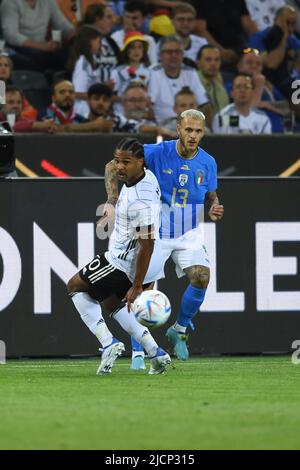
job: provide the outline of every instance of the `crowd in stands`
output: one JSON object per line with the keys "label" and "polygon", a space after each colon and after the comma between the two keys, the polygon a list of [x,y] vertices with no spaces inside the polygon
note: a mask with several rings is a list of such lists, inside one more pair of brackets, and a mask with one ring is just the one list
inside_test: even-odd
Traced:
{"label": "crowd in stands", "polygon": [[[121,0],[0,0],[0,18],[1,22],[0,79],[6,83],[6,103],[1,106],[0,120],[7,120],[16,132],[97,132],[101,133],[114,132],[151,133],[171,138],[176,136],[177,115],[189,108],[200,109],[205,114],[207,131],[218,134],[264,134],[288,132],[300,132],[300,105],[292,99],[294,80],[300,81],[300,0]],[[46,86],[39,86],[42,77]]]}

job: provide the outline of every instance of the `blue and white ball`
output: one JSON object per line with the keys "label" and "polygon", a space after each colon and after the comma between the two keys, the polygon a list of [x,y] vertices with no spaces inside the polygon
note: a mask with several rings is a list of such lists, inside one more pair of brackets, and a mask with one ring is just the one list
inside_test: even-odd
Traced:
{"label": "blue and white ball", "polygon": [[171,312],[171,307],[170,302],[167,296],[163,293],[157,290],[146,290],[141,293],[136,299],[131,307],[137,321],[141,324],[149,328],[156,328],[161,326],[167,321],[170,316]]}

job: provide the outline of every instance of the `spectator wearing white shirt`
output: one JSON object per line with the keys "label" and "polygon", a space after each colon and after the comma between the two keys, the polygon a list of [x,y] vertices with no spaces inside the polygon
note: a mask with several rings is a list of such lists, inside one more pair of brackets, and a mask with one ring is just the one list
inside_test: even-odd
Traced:
{"label": "spectator wearing white shirt", "polygon": [[133,31],[126,33],[123,46],[120,53],[120,58],[119,65],[112,73],[111,78],[114,83],[114,90],[117,96],[115,98],[115,104],[114,109],[119,112],[123,112],[121,102],[124,92],[132,81],[140,81],[146,88],[150,77],[148,52],[148,43],[143,34],[137,31]]}
{"label": "spectator wearing white shirt", "polygon": [[195,30],[196,20],[196,16],[197,14],[195,9],[191,4],[185,3],[187,4],[182,4],[173,9],[172,14],[172,22],[175,28],[177,35],[181,38],[184,48],[184,58],[188,59],[196,63],[198,53],[201,48],[208,43],[206,38],[192,34],[191,33]]}
{"label": "spectator wearing white shirt", "polygon": [[87,118],[89,111],[89,107],[87,103],[87,92],[90,86],[101,81],[101,71],[99,65],[99,56],[101,48],[101,34],[98,29],[92,26],[86,25],[80,28],[76,36],[70,56],[68,68],[72,73],[72,80],[76,93],[75,112]]}
{"label": "spectator wearing white shirt", "polygon": [[[117,44],[120,49],[122,48],[124,41],[125,33],[131,31],[142,31],[142,26],[146,18],[147,12],[147,8],[145,4],[135,0],[131,0],[133,1],[128,1],[125,5],[123,21],[123,28],[115,32],[111,35],[112,38]],[[148,53],[150,64],[155,64],[157,61],[157,51],[156,44],[154,38],[148,35],[145,35],[145,39],[148,41],[149,45]]]}
{"label": "spectator wearing white shirt", "polygon": [[215,115],[213,122],[213,132],[219,134],[271,134],[271,122],[265,113],[256,109],[251,107],[253,96],[253,85],[251,77],[241,74],[234,78],[231,95],[233,99],[233,103],[228,105]]}
{"label": "spectator wearing white shirt", "polygon": [[195,94],[198,106],[205,113],[209,128],[211,126],[212,118],[212,108],[203,85],[201,83],[196,70],[183,64],[183,46],[180,38],[174,35],[161,39],[160,44],[160,60],[161,64],[150,68],[150,79],[148,88],[148,92],[151,98],[153,104],[156,121],[160,124],[164,121],[176,115],[174,108],[174,99],[178,91],[185,87],[190,87]]}
{"label": "spectator wearing white shirt", "polygon": [[286,0],[269,0],[265,1],[259,0],[246,0],[246,5],[252,20],[256,23],[258,30],[261,31],[266,28],[272,26],[274,22],[276,11],[280,8],[286,5]]}

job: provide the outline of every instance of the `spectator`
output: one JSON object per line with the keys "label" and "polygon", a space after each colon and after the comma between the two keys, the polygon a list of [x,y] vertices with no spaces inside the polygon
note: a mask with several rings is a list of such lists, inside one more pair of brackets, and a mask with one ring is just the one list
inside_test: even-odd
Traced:
{"label": "spectator", "polygon": [[[3,52],[0,55],[0,80],[4,81],[6,85],[12,84],[12,80],[13,64],[10,58],[7,53]],[[22,93],[22,107],[21,118],[28,119],[26,118],[36,120],[38,112],[29,102]]]}
{"label": "spectator", "polygon": [[272,133],[284,132],[284,126],[283,117],[289,115],[290,111],[289,103],[283,97],[276,87],[271,84],[262,73],[263,68],[261,55],[258,50],[249,48],[245,49],[238,63],[237,68],[239,73],[246,74],[251,76],[254,87],[252,106],[262,109],[269,116],[272,126]]}
{"label": "spectator", "polygon": [[55,0],[3,0],[1,7],[1,18],[3,34],[4,38],[10,47],[12,47],[21,55],[26,59],[28,68],[34,70],[43,70],[48,68],[62,70],[64,67],[66,56],[66,52],[59,42],[52,40],[48,40],[48,35],[50,23],[53,28],[61,31],[65,39],[70,38],[73,34],[73,27],[63,15],[56,4]]}
{"label": "spectator", "polygon": [[[111,36],[117,44],[120,49],[121,49],[124,42],[125,33],[132,31],[138,31],[142,32],[142,26],[145,20],[147,13],[147,8],[145,4],[136,0],[126,2],[124,9],[125,8],[123,20],[123,29],[116,31]],[[153,38],[149,35],[145,35],[145,39],[147,39],[149,46],[148,52],[149,58],[151,64],[155,64],[157,61],[157,57],[156,44]]]}
{"label": "spectator", "polygon": [[89,110],[87,102],[87,89],[93,84],[101,81],[101,77],[98,57],[101,49],[101,35],[98,29],[92,26],[86,25],[80,28],[76,36],[70,56],[68,64],[68,69],[73,72],[72,77],[72,81],[74,85],[76,94],[75,111],[83,116],[87,117]]}
{"label": "spectator", "polygon": [[162,123],[162,127],[171,131],[176,132],[178,123],[178,116],[184,111],[191,109],[197,109],[197,101],[195,95],[189,87],[185,87],[175,95],[174,110],[176,115],[169,119],[168,119]]}
{"label": "spectator", "polygon": [[[132,81],[138,81],[142,83],[147,87],[150,77],[149,64],[149,60],[147,52],[148,48],[148,43],[143,34],[137,31],[135,31],[126,33],[123,46],[121,50],[119,65],[112,73],[111,77],[114,83],[114,90],[117,95],[117,101],[120,101],[124,92]],[[122,106],[117,102],[115,104],[115,110],[122,113]]]}
{"label": "spectator", "polygon": [[198,73],[202,84],[206,91],[212,105],[214,114],[216,113],[229,104],[229,97],[223,83],[223,79],[220,72],[221,66],[221,52],[215,45],[205,45],[200,50],[197,57]]}
{"label": "spectator", "polygon": [[48,119],[41,122],[36,122],[35,119],[31,119],[22,117],[23,105],[23,96],[21,90],[13,85],[8,85],[6,88],[6,104],[2,108],[0,115],[0,121],[8,121],[14,132],[38,132],[53,133],[57,131],[57,127],[53,119]]}
{"label": "spectator", "polygon": [[199,35],[206,38],[209,44],[217,46],[221,51],[223,61],[227,63],[233,63],[237,61],[240,50],[244,48],[250,35],[257,31],[257,28],[250,16],[244,0],[209,0],[190,0],[197,12],[196,30]]}
{"label": "spectator", "polygon": [[297,18],[296,22],[296,26],[295,30],[297,34],[298,38],[300,35],[300,0],[286,0],[287,5],[289,5],[295,9],[296,16]]}
{"label": "spectator", "polygon": [[74,109],[75,99],[75,92],[73,84],[66,80],[58,80],[53,86],[52,104],[47,109],[45,115],[40,117],[53,119],[58,126],[58,132],[106,132],[106,123],[103,123],[102,119],[90,122],[82,116],[76,113]]}
{"label": "spectator", "polygon": [[213,122],[213,129],[214,133],[223,134],[238,134],[242,133],[259,134],[271,134],[271,124],[269,118],[261,111],[252,108],[253,86],[251,77],[243,75],[238,75],[234,80],[231,95],[233,99],[233,103],[227,106],[215,115]]}
{"label": "spectator", "polygon": [[119,55],[119,48],[115,41],[110,36],[114,23],[114,18],[112,10],[109,6],[97,4],[88,6],[82,24],[94,26],[99,30],[102,36],[100,56],[98,57],[100,77],[100,82],[105,82],[113,87],[113,83],[108,83],[109,80],[110,82],[112,70],[117,66]]}
{"label": "spectator", "polygon": [[255,23],[257,27],[258,31],[260,31],[272,25],[274,21],[275,15],[277,10],[282,7],[286,5],[286,0],[270,0],[266,1],[256,0],[246,0],[246,4],[249,12],[252,19]]}
{"label": "spectator", "polygon": [[99,4],[101,5],[105,5],[105,0],[78,0],[80,1],[74,0],[56,0],[57,3],[60,9],[69,22],[73,24],[74,28],[78,23],[78,22],[82,20],[86,12],[87,8],[91,5]]}
{"label": "spectator", "polygon": [[175,36],[170,36],[160,40],[160,58],[161,64],[151,67],[149,86],[149,94],[153,104],[156,121],[160,124],[167,119],[171,118],[176,114],[173,108],[174,104],[174,100],[176,93],[186,86],[190,87],[195,93],[197,100],[197,105],[202,107],[209,125],[211,125],[212,113],[212,108],[205,91],[195,70],[183,64],[183,46],[179,37]]}
{"label": "spectator", "polygon": [[[175,137],[172,132],[157,125],[153,118],[151,119],[152,114],[150,100],[145,88],[141,83],[136,82],[132,82],[125,91],[123,101],[124,116],[128,123],[134,123],[134,124],[129,132],[149,133],[153,133],[156,135],[162,135],[168,137]],[[122,115],[118,115],[121,119],[122,122]]]}
{"label": "spectator", "polygon": [[258,49],[262,54],[263,63],[266,76],[269,81],[276,86],[285,98],[290,99],[292,91],[291,84],[291,79],[289,73],[289,60],[294,56],[296,51],[300,49],[300,41],[294,34],[296,22],[296,16],[295,11],[292,7],[286,6],[279,9],[276,13],[273,26],[257,33],[252,36],[249,43],[250,47]]}
{"label": "spectator", "polygon": [[187,3],[185,4],[183,3],[172,10],[172,21],[174,25],[177,35],[181,38],[184,48],[184,58],[191,60],[193,65],[196,67],[197,54],[203,45],[207,44],[207,39],[191,34],[195,30],[196,18],[196,12],[195,8],[191,5]]}

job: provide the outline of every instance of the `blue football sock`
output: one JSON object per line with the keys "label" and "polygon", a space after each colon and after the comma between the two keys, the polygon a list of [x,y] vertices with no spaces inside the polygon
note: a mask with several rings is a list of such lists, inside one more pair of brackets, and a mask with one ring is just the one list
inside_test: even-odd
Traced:
{"label": "blue football sock", "polygon": [[143,346],[134,339],[135,338],[131,336],[131,341],[132,351],[135,352],[139,351],[142,352],[144,351]]}
{"label": "blue football sock", "polygon": [[181,326],[186,327],[190,324],[193,317],[197,314],[202,303],[203,303],[206,291],[206,288],[201,289],[189,285],[185,291],[182,298],[181,307],[178,318],[177,323]]}

